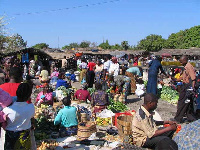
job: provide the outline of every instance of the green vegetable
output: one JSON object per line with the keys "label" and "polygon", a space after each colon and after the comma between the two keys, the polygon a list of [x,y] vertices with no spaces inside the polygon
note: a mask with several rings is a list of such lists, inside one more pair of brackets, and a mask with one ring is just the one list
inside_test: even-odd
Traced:
{"label": "green vegetable", "polygon": [[178,92],[174,90],[171,89],[171,87],[165,86],[163,86],[161,93],[161,94],[160,98],[167,101],[172,104],[177,104],[179,97]]}
{"label": "green vegetable", "polygon": [[87,90],[89,91],[90,95],[92,95],[95,91],[95,89],[93,88],[88,88]]}
{"label": "green vegetable", "polygon": [[109,98],[110,102],[110,106],[109,104],[108,109],[114,112],[114,113],[117,112],[123,112],[129,109],[128,108],[125,104],[122,104],[124,103],[117,101],[112,100],[114,99]]}

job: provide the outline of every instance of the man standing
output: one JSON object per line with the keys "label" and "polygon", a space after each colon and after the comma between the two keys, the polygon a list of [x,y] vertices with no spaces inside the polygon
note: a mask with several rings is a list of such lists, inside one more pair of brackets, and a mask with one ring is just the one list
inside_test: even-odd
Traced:
{"label": "man standing", "polygon": [[66,56],[64,56],[64,58],[62,60],[62,69],[64,69],[64,71],[65,71],[67,63]]}
{"label": "man standing", "polygon": [[89,58],[88,68],[87,77],[87,83],[89,88],[93,88],[94,78],[95,77],[94,68],[96,65],[92,60],[93,59]]}
{"label": "man standing", "polygon": [[[159,150],[178,150],[178,146],[177,145],[172,139],[174,132],[176,131],[177,125],[175,122],[169,121],[157,121],[153,120],[153,112],[157,107],[158,99],[154,94],[150,93],[149,93],[145,95],[144,99],[144,103],[139,109],[134,117],[132,122],[133,138],[136,145],[145,148],[147,148]],[[171,125],[165,128],[158,129],[157,125],[163,125],[165,124],[169,124]]]}
{"label": "man standing", "polygon": [[182,123],[184,122],[183,117],[186,115],[188,121],[191,122],[196,120],[193,110],[192,102],[187,103],[185,102],[187,98],[187,88],[188,90],[191,86],[194,90],[195,84],[196,75],[194,67],[188,62],[188,58],[187,56],[183,56],[180,58],[180,62],[184,67],[184,69],[183,74],[181,79],[179,77],[179,80],[183,80],[183,84],[180,90],[179,95],[179,100],[178,100],[176,116],[174,117],[175,121]]}

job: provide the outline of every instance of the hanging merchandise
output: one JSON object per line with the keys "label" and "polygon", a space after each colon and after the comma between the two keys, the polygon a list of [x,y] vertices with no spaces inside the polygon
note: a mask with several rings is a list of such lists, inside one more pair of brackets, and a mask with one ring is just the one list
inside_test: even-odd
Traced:
{"label": "hanging merchandise", "polygon": [[38,55],[34,55],[34,60],[37,61],[38,59]]}
{"label": "hanging merchandise", "polygon": [[17,57],[20,61],[21,59],[21,54],[17,54]]}
{"label": "hanging merchandise", "polygon": [[28,53],[26,53],[22,55],[22,63],[29,63],[29,57]]}

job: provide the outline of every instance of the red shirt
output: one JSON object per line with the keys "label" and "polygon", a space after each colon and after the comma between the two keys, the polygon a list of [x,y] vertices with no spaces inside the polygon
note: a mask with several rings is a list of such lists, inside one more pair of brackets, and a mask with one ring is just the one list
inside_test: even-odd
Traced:
{"label": "red shirt", "polygon": [[80,89],[78,90],[77,90],[75,94],[75,98],[77,98],[79,100],[85,101],[88,100],[86,99],[91,100],[91,98],[90,93],[86,90]]}
{"label": "red shirt", "polygon": [[0,84],[0,88],[4,90],[5,91],[11,95],[9,96],[16,96],[16,92],[18,88],[18,86],[22,83],[5,83],[1,85]]}
{"label": "red shirt", "polygon": [[97,65],[93,62],[89,62],[88,65],[89,71],[94,71],[94,67]]}

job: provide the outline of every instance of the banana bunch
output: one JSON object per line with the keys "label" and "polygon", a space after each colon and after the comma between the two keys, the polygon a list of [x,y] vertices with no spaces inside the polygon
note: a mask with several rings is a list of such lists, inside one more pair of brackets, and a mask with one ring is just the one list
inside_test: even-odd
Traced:
{"label": "banana bunch", "polygon": [[107,125],[111,124],[111,118],[103,118],[97,117],[96,122],[97,125],[102,126],[109,126]]}
{"label": "banana bunch", "polygon": [[174,77],[177,79],[179,79],[181,77],[180,73],[177,73]]}

